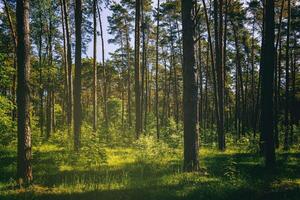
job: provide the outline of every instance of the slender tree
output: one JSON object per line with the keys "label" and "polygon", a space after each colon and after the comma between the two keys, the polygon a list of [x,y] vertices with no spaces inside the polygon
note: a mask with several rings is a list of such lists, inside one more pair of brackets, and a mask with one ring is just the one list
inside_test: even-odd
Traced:
{"label": "slender tree", "polygon": [[141,2],[140,0],[136,0],[135,5],[136,12],[135,13],[135,104],[136,122],[135,126],[136,138],[139,138],[140,135],[142,130],[141,127],[142,129],[141,122],[142,124],[141,115],[141,95],[140,76],[140,20],[141,22],[140,17]]}
{"label": "slender tree", "polygon": [[74,147],[75,151],[79,151],[80,145],[81,119],[82,121],[81,100],[81,50],[82,46],[81,41],[82,43],[81,33],[82,33],[81,29],[82,23],[82,1],[80,0],[76,0],[75,3],[75,36],[76,40],[75,53],[75,69],[74,90],[74,141]]}
{"label": "slender tree", "polygon": [[158,85],[158,78],[159,56],[159,28],[160,10],[159,12],[160,6],[160,0],[157,0],[157,11],[156,15],[157,19],[156,30],[156,53],[155,70],[155,106],[156,124],[156,131],[157,139],[161,138],[160,137],[159,116],[158,109],[159,109],[159,105],[158,92],[159,92]]}
{"label": "slender tree", "polygon": [[289,137],[290,115],[289,117],[290,112],[289,110],[290,96],[289,92],[290,88],[289,84],[290,80],[290,36],[290,27],[291,15],[290,10],[291,12],[291,8],[290,4],[291,4],[290,0],[288,0],[287,11],[288,18],[287,25],[287,32],[286,45],[286,49],[285,62],[286,60],[285,69],[285,115],[284,113],[285,125],[284,144],[284,149],[287,150],[288,150],[289,146]]}
{"label": "slender tree", "polygon": [[93,130],[96,131],[97,129],[97,112],[98,108],[97,101],[97,59],[96,61],[97,57],[97,11],[96,13],[97,7],[97,0],[93,0],[93,25],[94,30],[93,34],[94,38],[93,45]]}

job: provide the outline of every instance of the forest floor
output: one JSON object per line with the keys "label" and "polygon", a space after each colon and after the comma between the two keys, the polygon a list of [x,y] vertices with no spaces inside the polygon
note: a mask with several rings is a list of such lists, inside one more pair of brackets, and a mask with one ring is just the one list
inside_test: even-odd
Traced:
{"label": "forest floor", "polygon": [[11,177],[15,177],[16,163],[16,154],[14,149],[6,148],[0,148],[0,200],[30,200],[34,199],[47,200],[128,200],[159,199],[163,200],[190,199],[201,199],[205,200],[212,199],[262,199],[279,200],[288,199],[300,199],[300,152],[296,151],[288,153],[282,152],[277,154],[277,168],[272,171],[266,170],[263,166],[262,159],[256,154],[243,152],[235,150],[229,150],[223,152],[202,148],[200,152],[200,160],[201,170],[196,173],[182,173],[181,153],[163,160],[155,159],[142,162],[135,159],[137,149],[131,148],[106,148],[106,163],[97,167],[86,167],[78,163],[66,162],[62,156],[64,149],[53,144],[42,144],[38,147],[33,149],[33,164],[34,184],[27,189],[19,189],[15,187],[15,180]]}

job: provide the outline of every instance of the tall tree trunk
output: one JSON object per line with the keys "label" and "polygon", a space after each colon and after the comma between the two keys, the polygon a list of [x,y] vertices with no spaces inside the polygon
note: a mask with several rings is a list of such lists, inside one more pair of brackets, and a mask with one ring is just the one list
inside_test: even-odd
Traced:
{"label": "tall tree trunk", "polygon": [[[53,90],[53,86],[51,78],[52,59],[52,18],[50,14],[49,18],[48,43],[48,53],[47,51],[48,59],[48,75],[47,82],[48,80],[47,87],[47,109],[46,116],[47,120],[46,125],[46,138],[48,139],[52,133],[53,131],[53,117],[52,113],[53,105],[52,100],[53,102],[52,94]],[[49,10],[49,13],[51,13],[51,10]]]}
{"label": "tall tree trunk", "polygon": [[44,92],[42,76],[42,40],[43,28],[42,17],[42,13],[39,13],[40,23],[39,43],[38,48],[39,48],[38,52],[39,56],[39,87],[40,105],[40,114],[39,118],[40,126],[40,135],[43,136],[44,134],[44,105],[43,100]]}
{"label": "tall tree trunk", "polygon": [[143,122],[144,102],[145,94],[144,94],[145,70],[146,66],[145,61],[146,57],[145,42],[145,27],[144,10],[144,0],[141,0],[141,23],[142,41],[142,50],[141,75],[141,104],[140,108],[141,116],[141,123],[140,121],[141,126],[141,130],[143,133],[144,129]]}
{"label": "tall tree trunk", "polygon": [[17,34],[17,82],[18,80],[17,89],[17,114],[18,118],[17,129],[18,137],[17,160],[17,180],[19,185],[32,183],[31,182],[33,178],[31,162],[32,158],[31,147],[30,113],[30,87],[29,83],[30,71],[30,53],[29,20],[29,0],[18,0],[16,8]]}
{"label": "tall tree trunk", "polygon": [[97,97],[97,16],[96,12],[97,8],[97,0],[93,0],[93,25],[94,30],[93,34],[94,38],[93,45],[93,129],[96,133],[97,129],[97,116],[98,110]]}
{"label": "tall tree trunk", "polygon": [[262,137],[263,146],[265,157],[265,163],[267,168],[274,167],[275,163],[275,157],[274,134],[274,124],[273,101],[273,88],[274,78],[275,56],[275,51],[274,42],[275,38],[274,29],[275,25],[274,18],[274,0],[266,0],[264,7],[265,11],[264,24],[265,28],[263,33],[264,41],[264,47],[261,49],[264,51],[262,59],[264,60],[261,70],[261,121],[260,125]]}
{"label": "tall tree trunk", "polygon": [[138,139],[141,133],[141,120],[141,95],[140,76],[140,20],[140,14],[141,4],[141,0],[136,0],[135,5],[136,12],[135,13],[135,102],[136,122],[135,126],[136,138]]}
{"label": "tall tree trunk", "polygon": [[284,5],[284,0],[282,0],[279,19],[279,25],[276,42],[275,49],[276,56],[275,61],[275,70],[274,77],[275,75],[274,86],[274,128],[275,146],[277,148],[279,148],[279,132],[278,128],[279,116],[279,110],[278,112],[279,107],[279,103],[278,102],[279,98],[279,94],[278,85],[276,84],[280,84],[280,75],[281,73],[279,71],[279,62],[281,62],[281,60],[279,60],[281,56],[281,51],[279,54],[278,51],[278,46],[280,47],[279,50],[280,52],[281,50],[281,32],[282,20]]}
{"label": "tall tree trunk", "polygon": [[184,171],[194,171],[199,169],[198,151],[199,147],[198,140],[198,130],[197,107],[198,93],[197,89],[196,76],[197,78],[196,71],[194,52],[194,42],[193,38],[194,34],[194,25],[192,17],[192,12],[194,3],[191,1],[181,0],[182,17],[183,39],[183,90],[184,119]]}
{"label": "tall tree trunk", "polygon": [[156,131],[157,139],[161,138],[160,137],[159,117],[158,108],[159,110],[159,102],[158,95],[159,91],[158,86],[158,69],[159,61],[158,63],[159,57],[159,27],[160,13],[159,8],[160,10],[160,0],[157,0],[157,19],[156,36],[156,50],[155,75],[155,107],[156,125]]}
{"label": "tall tree trunk", "polygon": [[288,12],[287,33],[286,46],[286,55],[285,59],[286,63],[285,74],[286,72],[285,79],[285,115],[284,113],[285,121],[285,125],[284,144],[284,149],[287,150],[289,149],[289,117],[289,102],[290,104],[289,95],[290,95],[289,92],[290,88],[289,84],[290,78],[289,79],[290,67],[290,44],[289,46],[290,40],[290,23],[291,19],[290,10],[291,10],[290,5],[290,0],[288,0],[288,8],[287,6]]}
{"label": "tall tree trunk", "polygon": [[69,31],[69,22],[67,9],[67,5],[66,0],[63,0],[63,5],[64,15],[66,34],[67,53],[68,75],[68,92],[69,96],[67,107],[67,116],[68,132],[70,135],[73,113],[73,91],[72,72],[72,58],[71,39],[71,35]]}
{"label": "tall tree trunk", "polygon": [[103,98],[104,100],[103,111],[105,122],[105,127],[108,128],[109,124],[108,118],[107,107],[107,96],[108,92],[107,91],[107,87],[108,83],[107,82],[107,78],[105,62],[105,52],[104,41],[104,37],[102,23],[100,8],[99,7],[97,3],[97,5],[98,13],[100,29],[101,42],[102,56],[103,75]]}
{"label": "tall tree trunk", "polygon": [[65,98],[63,102],[64,107],[63,112],[64,110],[64,117],[63,122],[65,122],[64,120],[66,116],[66,121],[68,121],[68,109],[69,105],[68,104],[69,94],[70,96],[69,92],[68,87],[69,89],[68,82],[69,84],[68,68],[67,57],[66,40],[65,23],[64,24],[65,18],[63,8],[63,2],[64,1],[60,0],[61,14],[61,20],[63,35],[63,58],[64,76],[64,96]]}
{"label": "tall tree trunk", "polygon": [[[211,74],[212,72],[213,91],[214,98],[215,110],[216,118],[219,119],[219,114],[218,97],[217,81],[216,76],[216,63],[214,57],[213,47],[212,42],[210,28],[210,23],[206,7],[205,0],[202,0],[203,5],[204,7],[205,19],[207,27],[208,36],[208,40],[210,51],[211,63],[212,69]],[[212,123],[211,124],[212,126]]]}
{"label": "tall tree trunk", "polygon": [[127,90],[128,95],[127,93],[128,100],[127,98],[128,104],[128,109],[127,107],[128,117],[128,123],[130,128],[132,125],[131,104],[131,64],[130,59],[131,61],[130,54],[130,45],[129,38],[128,25],[125,30],[126,30],[125,37],[126,35],[126,49],[128,70],[127,75]]}
{"label": "tall tree trunk", "polygon": [[218,142],[219,151],[220,150],[225,150],[225,144],[224,123],[224,87],[223,82],[224,74],[223,55],[222,57],[223,49],[223,45],[222,41],[223,37],[223,0],[214,0],[214,18],[215,40],[215,53],[216,69],[217,77],[218,106],[219,115],[217,119]]}
{"label": "tall tree trunk", "polygon": [[74,150],[79,152],[80,144],[81,121],[82,120],[81,99],[81,51],[82,43],[81,45],[82,40],[81,36],[82,16],[82,1],[80,0],[76,0],[75,3],[75,38],[76,42],[75,47],[75,69],[74,90],[74,141]]}

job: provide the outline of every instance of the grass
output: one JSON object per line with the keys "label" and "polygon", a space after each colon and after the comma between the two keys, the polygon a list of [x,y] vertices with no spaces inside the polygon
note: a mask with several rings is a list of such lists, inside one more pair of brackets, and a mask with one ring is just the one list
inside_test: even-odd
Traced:
{"label": "grass", "polygon": [[14,187],[15,183],[16,158],[15,150],[11,148],[0,148],[0,200],[31,200],[35,199],[42,200],[101,200],[139,200],[144,199],[149,200],[160,199],[165,200],[172,199],[218,199],[270,199],[274,200],[291,199],[300,199],[300,152],[295,151],[290,153],[282,152],[277,153],[277,168],[272,171],[266,170],[263,166],[262,159],[256,154],[249,153],[230,149],[223,153],[205,148],[200,150],[200,160],[201,170],[196,173],[182,173],[181,151],[174,151],[172,156],[167,156],[160,160],[153,157],[144,157],[145,159],[135,159],[140,152],[137,148],[105,148],[107,160],[99,165],[87,165],[81,162],[76,162],[76,155],[70,156],[71,152],[59,146],[45,143],[33,149],[33,163],[34,183],[29,189],[18,189]]}

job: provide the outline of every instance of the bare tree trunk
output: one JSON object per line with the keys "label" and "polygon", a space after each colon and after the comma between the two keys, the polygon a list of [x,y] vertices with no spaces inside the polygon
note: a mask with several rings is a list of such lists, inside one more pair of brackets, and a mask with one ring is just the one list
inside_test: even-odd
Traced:
{"label": "bare tree trunk", "polygon": [[183,89],[184,119],[184,171],[195,171],[199,169],[198,151],[199,149],[198,138],[198,134],[197,103],[198,99],[197,95],[198,93],[197,89],[196,76],[196,71],[194,52],[194,42],[193,38],[194,34],[194,24],[192,19],[193,1],[187,1],[181,0],[182,12],[183,39]]}
{"label": "bare tree trunk", "polygon": [[96,133],[97,129],[97,116],[98,112],[97,95],[97,16],[96,12],[97,6],[97,0],[93,0],[93,18],[94,30],[93,34],[94,38],[93,45],[93,129]]}
{"label": "bare tree trunk", "polygon": [[279,114],[278,112],[279,106],[278,102],[279,98],[279,94],[278,85],[276,84],[280,84],[280,77],[281,73],[279,71],[279,67],[281,60],[281,52],[278,55],[278,45],[279,47],[279,51],[281,51],[281,35],[282,18],[284,6],[284,0],[282,0],[279,19],[279,27],[277,35],[276,43],[275,48],[276,59],[275,60],[275,72],[274,77],[275,75],[274,86],[275,90],[274,91],[274,129],[275,143],[275,147],[278,148],[279,148],[279,132],[278,128]]}
{"label": "bare tree trunk", "polygon": [[68,121],[68,107],[69,92],[68,87],[69,89],[68,82],[69,84],[68,68],[67,57],[66,40],[65,23],[64,24],[65,18],[65,17],[63,9],[63,2],[64,1],[60,0],[61,14],[61,21],[63,32],[63,57],[64,75],[64,96],[65,98],[63,102],[64,102],[64,114],[66,114],[67,115],[63,117],[65,118],[66,116],[66,121]]}
{"label": "bare tree trunk", "polygon": [[261,129],[263,147],[265,156],[265,161],[266,167],[270,168],[274,167],[275,163],[275,157],[274,134],[274,125],[273,102],[273,92],[274,74],[275,58],[274,37],[275,39],[274,32],[275,23],[274,20],[274,0],[266,0],[264,6],[265,12],[264,22],[265,28],[263,33],[264,41],[264,47],[261,49],[264,51],[262,59],[264,60],[261,70],[261,121],[260,125]]}
{"label": "bare tree trunk", "polygon": [[128,93],[127,91],[128,101],[128,106],[127,110],[128,114],[128,123],[130,128],[132,125],[131,104],[131,70],[130,53],[130,46],[129,39],[128,26],[126,29],[126,45],[127,61],[128,69],[127,80],[128,82],[127,87]]}
{"label": "bare tree trunk", "polygon": [[72,58],[71,39],[71,35],[69,31],[69,22],[68,18],[67,5],[66,0],[63,0],[63,5],[64,15],[66,34],[67,53],[68,75],[68,91],[69,97],[67,107],[67,119],[68,129],[68,133],[69,135],[72,127],[73,106],[73,91],[72,72]]}
{"label": "bare tree trunk", "polygon": [[107,88],[107,78],[105,62],[105,54],[104,39],[102,23],[101,16],[100,8],[99,7],[97,3],[98,13],[100,29],[101,42],[102,50],[102,57],[103,75],[103,100],[104,98],[103,112],[105,121],[105,125],[107,129],[109,125],[108,117],[107,108],[107,93],[108,95]]}
{"label": "bare tree trunk", "polygon": [[[46,131],[46,138],[48,139],[52,133],[53,131],[53,114],[52,116],[53,102],[52,104],[53,99],[52,97],[53,87],[51,77],[52,58],[52,18],[50,14],[49,18],[49,22],[48,39],[48,53],[47,51],[48,59],[48,77],[47,82],[48,80],[47,87],[47,110],[46,114],[47,118]],[[49,11],[50,13],[50,10]]]}
{"label": "bare tree trunk", "polygon": [[160,10],[159,12],[160,4],[160,0],[157,0],[157,19],[156,36],[156,58],[155,75],[155,107],[156,125],[156,131],[157,139],[161,138],[160,137],[159,117],[158,109],[159,107],[159,102],[158,95],[159,91],[158,86],[158,72],[159,48],[159,28]]}
{"label": "bare tree trunk", "polygon": [[75,3],[75,38],[76,42],[75,47],[75,69],[74,90],[74,125],[74,149],[75,151],[79,151],[80,147],[80,143],[81,123],[82,118],[81,97],[81,51],[82,43],[81,45],[82,40],[81,36],[82,30],[81,32],[82,20],[82,4],[81,0],[76,0]]}
{"label": "bare tree trunk", "polygon": [[289,50],[290,44],[289,46],[290,40],[290,24],[291,18],[290,9],[291,11],[290,4],[290,0],[288,0],[288,8],[287,6],[288,12],[287,33],[286,46],[286,55],[285,59],[286,63],[285,74],[286,72],[285,79],[286,84],[285,87],[285,116],[284,114],[285,120],[285,125],[284,144],[284,149],[287,150],[289,149],[289,133],[290,119],[289,114],[290,110],[289,105],[290,102],[289,97],[290,96],[289,92],[290,88],[289,83],[290,79],[289,75],[290,71],[290,48]]}
{"label": "bare tree trunk", "polygon": [[140,81],[140,16],[141,2],[140,0],[136,0],[135,5],[136,12],[135,13],[135,93],[136,121],[135,127],[136,137],[138,139],[140,135],[142,130],[141,123],[141,93],[140,88],[141,90]]}
{"label": "bare tree trunk", "polygon": [[29,83],[30,73],[30,57],[29,16],[29,0],[18,0],[16,8],[17,34],[17,82],[18,80],[17,89],[17,114],[18,118],[17,129],[18,137],[17,160],[17,181],[20,186],[24,183],[26,185],[31,183],[33,178],[32,173],[32,169],[31,162],[32,158],[31,147],[30,113],[30,87]]}
{"label": "bare tree trunk", "polygon": [[212,72],[211,70],[212,76],[213,87],[215,110],[216,118],[219,119],[219,114],[218,97],[218,93],[217,84],[216,73],[215,67],[216,69],[216,65],[214,57],[212,41],[211,36],[210,28],[210,24],[206,7],[205,0],[202,0],[203,5],[204,7],[205,19],[207,27],[208,37],[208,41],[210,49],[210,54],[211,60]]}

